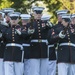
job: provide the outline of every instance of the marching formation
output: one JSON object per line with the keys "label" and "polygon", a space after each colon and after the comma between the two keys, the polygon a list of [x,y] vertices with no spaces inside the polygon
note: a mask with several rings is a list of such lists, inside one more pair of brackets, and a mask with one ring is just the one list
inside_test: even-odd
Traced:
{"label": "marching formation", "polygon": [[29,14],[23,14],[19,12],[15,12],[17,11],[13,8],[5,8],[0,11],[0,75],[56,75],[56,65],[57,63],[58,75],[75,75],[75,25],[75,14],[68,14],[68,10],[60,10],[56,11],[57,15],[58,23],[55,25],[53,25],[50,21],[50,15],[43,15],[43,13],[42,13],[44,9],[43,7],[37,7],[37,6],[32,8],[33,13]]}

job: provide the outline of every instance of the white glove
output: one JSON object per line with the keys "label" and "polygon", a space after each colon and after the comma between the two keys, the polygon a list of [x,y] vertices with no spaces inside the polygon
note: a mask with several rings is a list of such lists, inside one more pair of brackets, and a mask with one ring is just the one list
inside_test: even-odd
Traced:
{"label": "white glove", "polygon": [[66,35],[65,35],[61,32],[63,32],[62,30],[59,34],[59,37],[63,39],[63,37],[64,39]]}
{"label": "white glove", "polygon": [[0,31],[0,39],[2,37],[2,33]]}
{"label": "white glove", "polygon": [[52,27],[53,26],[51,22],[47,21],[47,24],[46,25],[50,27]]}
{"label": "white glove", "polygon": [[17,34],[21,35],[21,32],[17,29],[15,29]]}
{"label": "white glove", "polygon": [[1,24],[5,26],[9,27],[8,23],[7,23],[3,21],[1,21]]}
{"label": "white glove", "polygon": [[28,34],[33,34],[35,31],[35,29],[32,29],[28,28]]}

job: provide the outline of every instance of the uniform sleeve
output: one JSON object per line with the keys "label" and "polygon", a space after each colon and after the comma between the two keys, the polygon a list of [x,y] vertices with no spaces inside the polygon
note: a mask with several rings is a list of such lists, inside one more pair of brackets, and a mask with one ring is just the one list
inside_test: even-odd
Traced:
{"label": "uniform sleeve", "polygon": [[6,41],[6,32],[8,28],[9,27],[3,27],[2,31],[1,29],[2,35],[1,41],[3,39],[5,43]]}
{"label": "uniform sleeve", "polygon": [[57,33],[57,32],[54,31],[54,29],[50,29],[52,30],[49,30],[47,39],[50,44],[54,44],[58,42],[60,38],[59,37]]}
{"label": "uniform sleeve", "polygon": [[30,38],[31,34],[30,36],[27,31],[21,31],[21,37],[25,39],[26,39]]}

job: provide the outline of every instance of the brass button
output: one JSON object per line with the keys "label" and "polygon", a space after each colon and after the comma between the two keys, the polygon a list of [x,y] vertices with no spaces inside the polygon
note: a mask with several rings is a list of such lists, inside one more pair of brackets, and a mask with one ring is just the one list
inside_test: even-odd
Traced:
{"label": "brass button", "polygon": [[12,37],[13,39],[15,38],[13,37]]}
{"label": "brass button", "polygon": [[14,36],[14,34],[11,35]]}
{"label": "brass button", "polygon": [[68,37],[70,36],[69,34]]}
{"label": "brass button", "polygon": [[14,32],[11,33],[14,34]]}
{"label": "brass button", "polygon": [[40,24],[37,25],[40,26]]}
{"label": "brass button", "polygon": [[40,30],[37,31],[40,32]]}
{"label": "brass button", "polygon": [[38,37],[41,38],[41,36]]}
{"label": "brass button", "polygon": [[15,41],[14,39],[13,41]]}
{"label": "brass button", "polygon": [[37,28],[40,29],[40,27]]}
{"label": "brass button", "polygon": [[39,23],[39,22],[38,21],[38,23]]}
{"label": "brass button", "polygon": [[69,38],[68,38],[69,40],[71,39]]}
{"label": "brass button", "polygon": [[41,35],[41,33],[38,34]]}

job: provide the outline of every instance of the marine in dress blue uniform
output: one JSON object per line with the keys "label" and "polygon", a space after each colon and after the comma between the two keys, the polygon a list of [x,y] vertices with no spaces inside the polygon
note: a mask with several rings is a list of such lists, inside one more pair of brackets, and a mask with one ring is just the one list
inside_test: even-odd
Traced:
{"label": "marine in dress blue uniform", "polygon": [[2,10],[4,14],[4,22],[8,23],[9,25],[10,21],[9,13],[12,13],[16,10],[13,8],[6,8],[2,9]]}
{"label": "marine in dress blue uniform", "polygon": [[[49,39],[48,39],[50,43],[60,42],[59,43],[59,48],[57,53],[58,59],[57,58],[58,64],[58,75],[74,75],[75,74],[74,71],[73,67],[71,66],[73,66],[75,61],[74,60],[74,56],[75,58],[74,53],[74,39],[75,35],[73,29],[74,31],[74,27],[71,26],[73,25],[69,24],[70,20],[70,16],[72,15],[65,14],[67,15],[62,15],[62,22],[63,26],[61,27],[57,27],[59,28],[55,29],[55,32],[52,36],[52,33],[50,38],[48,35]],[[66,26],[67,28],[66,32],[65,30],[65,28]],[[65,32],[65,33],[64,34],[64,30]]]}
{"label": "marine in dress blue uniform", "polygon": [[[48,43],[48,59],[49,57],[48,64],[48,75],[52,75],[56,74],[56,56],[54,44],[52,44]],[[53,25],[53,24],[49,21],[51,16],[49,15],[43,15],[42,17],[43,19],[42,20],[49,23],[50,27],[51,27],[50,30],[52,29]]]}
{"label": "marine in dress blue uniform", "polygon": [[[56,44],[50,44],[49,47],[50,51],[49,54],[50,52],[49,56],[49,60],[52,62],[48,64],[52,65],[49,67],[50,72],[49,70],[49,75],[56,75],[56,64],[57,60],[56,62],[57,55],[58,43],[54,43]],[[67,10],[58,10],[56,11],[57,15],[57,19],[58,23],[56,25],[55,24],[51,30],[52,32],[50,33],[54,34],[54,32],[55,34],[54,29],[62,26],[61,21],[62,23],[62,16],[60,15],[65,14],[69,11]],[[51,69],[51,70],[50,71],[50,69]]]}
{"label": "marine in dress blue uniform", "polygon": [[[30,52],[30,37],[31,35],[29,33],[26,39],[24,38],[23,37],[22,44],[22,45],[24,49],[24,75],[29,75],[29,70],[27,70],[31,67],[29,67],[30,63],[29,65]],[[26,31],[28,34],[28,29],[30,26],[29,22],[30,22],[31,15],[29,14],[22,14],[20,15],[22,24],[21,30],[24,31]]]}
{"label": "marine in dress blue uniform", "polygon": [[47,75],[47,71],[48,65],[47,67],[48,63],[48,46],[47,35],[49,28],[47,25],[48,25],[47,22],[46,22],[42,20],[41,19],[42,15],[42,11],[45,9],[42,7],[34,7],[32,8],[33,12],[34,19],[32,25],[33,23],[32,27],[36,30],[35,31],[32,35],[30,45],[30,60],[29,58],[30,62],[29,60],[30,67],[29,72],[30,70],[30,75]]}
{"label": "marine in dress blue uniform", "polygon": [[21,35],[22,37],[21,27],[22,26],[18,25],[19,19],[19,15],[17,14],[10,14],[10,19],[11,27],[6,28],[6,31],[2,33],[4,34],[2,34],[6,44],[6,46],[4,54],[4,70],[5,68],[4,72],[5,70],[5,75],[16,75],[14,74],[19,75],[23,75],[23,58],[24,60],[23,56],[24,58],[22,43],[22,39]]}
{"label": "marine in dress blue uniform", "polygon": [[[4,57],[4,52],[5,46],[4,39],[2,38],[0,38],[0,74],[3,75],[4,75],[4,65],[3,61]],[[1,33],[5,30],[6,26],[3,20],[3,12],[0,12],[0,33]]]}

